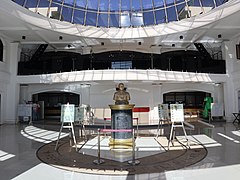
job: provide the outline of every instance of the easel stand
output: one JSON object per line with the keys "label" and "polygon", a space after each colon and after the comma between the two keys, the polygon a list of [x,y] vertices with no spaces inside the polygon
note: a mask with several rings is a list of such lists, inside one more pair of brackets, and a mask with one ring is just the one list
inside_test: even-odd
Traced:
{"label": "easel stand", "polygon": [[174,147],[174,145],[173,141],[174,141],[176,137],[175,138],[176,134],[176,130],[174,129],[178,128],[182,128],[184,133],[184,135],[187,141],[187,146],[190,148],[189,142],[187,136],[186,131],[184,127],[183,121],[179,122],[172,121],[171,129],[170,134],[169,140],[168,143],[168,151],[170,147],[170,141]]}
{"label": "easel stand", "polygon": [[[55,148],[55,150],[57,150],[59,141],[63,128],[68,128],[69,129],[69,133],[73,134],[71,136],[73,139],[76,151],[77,151],[77,147],[75,135],[74,131],[73,122],[62,122],[62,123],[58,137]],[[69,125],[63,125],[67,123]]]}
{"label": "easel stand", "polygon": [[163,122],[168,121],[167,123],[168,123],[168,127],[170,122],[169,121],[170,120],[163,119],[159,119],[158,125],[157,134],[156,138],[158,138],[159,134],[161,137],[163,134],[163,126],[165,123]]}

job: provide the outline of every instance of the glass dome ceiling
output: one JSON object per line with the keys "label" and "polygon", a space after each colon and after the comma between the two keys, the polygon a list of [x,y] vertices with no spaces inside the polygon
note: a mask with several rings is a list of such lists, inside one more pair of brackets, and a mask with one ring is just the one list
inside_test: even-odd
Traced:
{"label": "glass dome ceiling", "polygon": [[91,26],[100,27],[134,27],[154,25],[176,21],[207,12],[212,9],[223,4],[229,0],[12,0],[16,3],[30,10],[51,18],[57,19],[62,21],[66,21],[71,23]]}

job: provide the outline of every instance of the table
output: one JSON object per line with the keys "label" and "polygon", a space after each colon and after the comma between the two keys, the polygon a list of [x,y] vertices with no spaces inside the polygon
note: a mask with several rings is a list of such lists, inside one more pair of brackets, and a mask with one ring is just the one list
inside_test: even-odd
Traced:
{"label": "table", "polygon": [[238,121],[239,124],[240,122],[240,113],[232,113],[235,118],[233,122],[234,124],[236,120],[237,121]]}

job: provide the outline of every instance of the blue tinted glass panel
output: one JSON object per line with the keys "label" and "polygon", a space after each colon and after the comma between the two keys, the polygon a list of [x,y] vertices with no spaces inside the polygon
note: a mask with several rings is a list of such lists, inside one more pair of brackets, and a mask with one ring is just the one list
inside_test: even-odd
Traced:
{"label": "blue tinted glass panel", "polygon": [[142,3],[143,10],[144,9],[152,9],[153,5],[152,0],[143,0]]}
{"label": "blue tinted glass panel", "polygon": [[137,11],[141,10],[141,4],[140,0],[132,0],[132,11]]}
{"label": "blue tinted glass panel", "polygon": [[59,4],[63,4],[62,3],[63,0],[51,0],[54,2]]}
{"label": "blue tinted glass panel", "polygon": [[108,11],[108,4],[109,0],[100,0],[99,6],[99,10],[102,11]]}
{"label": "blue tinted glass panel", "polygon": [[192,0],[190,1],[189,1],[188,5],[193,6],[201,7],[199,6],[201,5],[199,1],[200,0]]}
{"label": "blue tinted glass panel", "polygon": [[64,5],[70,6],[73,7],[74,5],[74,1],[76,0],[64,0]]}
{"label": "blue tinted glass panel", "polygon": [[26,0],[15,0],[16,3],[22,6],[23,6],[23,5],[25,1]]}
{"label": "blue tinted glass panel", "polygon": [[87,0],[76,0],[76,7],[79,8],[86,8],[87,2],[86,4]]}
{"label": "blue tinted glass panel", "polygon": [[153,12],[151,11],[149,12],[144,12],[143,14],[144,20],[144,24],[147,25],[154,25],[155,23],[154,24],[154,19]]}
{"label": "blue tinted glass panel", "polygon": [[219,6],[223,4],[225,0],[216,0],[216,5]]}
{"label": "blue tinted glass panel", "polygon": [[40,0],[38,8],[39,7],[49,7],[49,0]]}
{"label": "blue tinted glass panel", "polygon": [[110,17],[109,22],[109,26],[112,27],[119,27],[119,14],[110,14],[109,19]]}
{"label": "blue tinted glass panel", "polygon": [[98,13],[87,12],[86,16],[86,20],[85,24],[87,25],[96,26],[97,14]]}
{"label": "blue tinted glass panel", "polygon": [[100,13],[99,12],[98,19],[98,24],[96,25],[104,27],[108,27],[108,14]]}
{"label": "blue tinted glass panel", "polygon": [[26,6],[24,7],[31,8],[36,8],[37,6],[37,0],[27,0]]}
{"label": "blue tinted glass panel", "polygon": [[177,19],[176,13],[175,6],[174,6],[170,8],[167,8],[168,20],[168,22],[174,21],[178,20]]}
{"label": "blue tinted glass panel", "polygon": [[181,4],[177,6],[177,12],[179,19],[186,18],[187,14],[185,10],[185,8],[186,4],[184,3],[185,4]]}
{"label": "blue tinted glass panel", "polygon": [[80,10],[75,10],[74,13],[74,17],[73,22],[76,24],[84,24],[84,22],[85,12]]}
{"label": "blue tinted glass panel", "polygon": [[209,7],[214,7],[214,3],[213,0],[202,0],[202,6]]}
{"label": "blue tinted glass panel", "polygon": [[154,2],[155,9],[157,7],[164,7],[164,0],[156,0],[152,1]]}
{"label": "blue tinted glass panel", "polygon": [[166,2],[167,6],[166,4],[167,7],[171,5],[173,5],[175,0],[167,0]]}
{"label": "blue tinted glass panel", "polygon": [[110,0],[110,11],[119,11],[119,0]]}
{"label": "blue tinted glass panel", "polygon": [[88,0],[88,9],[93,9],[97,10],[98,8],[98,1],[96,0]]}
{"label": "blue tinted glass panel", "polygon": [[122,5],[121,3],[122,11],[130,10],[131,9],[130,6],[130,1],[128,0],[122,0]]}
{"label": "blue tinted glass panel", "polygon": [[121,27],[129,27],[131,25],[130,20],[130,18],[129,13],[121,13],[120,19],[120,23]]}
{"label": "blue tinted glass panel", "polygon": [[71,22],[72,20],[72,15],[73,9],[71,8],[63,7],[62,13],[62,17],[64,21],[66,21]]}
{"label": "blue tinted glass panel", "polygon": [[132,13],[131,20],[131,24],[134,26],[142,26],[143,24],[143,14],[140,12],[136,13]]}
{"label": "blue tinted glass panel", "polygon": [[165,23],[166,22],[166,18],[165,11],[164,9],[156,11],[155,10],[156,23],[158,24]]}

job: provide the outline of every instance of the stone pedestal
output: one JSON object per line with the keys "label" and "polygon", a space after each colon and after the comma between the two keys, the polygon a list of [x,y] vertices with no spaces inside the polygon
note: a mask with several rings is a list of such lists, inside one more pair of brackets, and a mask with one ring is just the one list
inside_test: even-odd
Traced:
{"label": "stone pedestal", "polygon": [[[127,129],[131,129],[133,128],[132,115],[132,110],[134,106],[134,104],[127,104],[125,105],[109,105],[111,109],[111,129],[120,129],[118,130]],[[110,140],[109,145],[112,149],[120,149],[131,148],[132,146],[132,132],[113,132],[112,131]]]}

